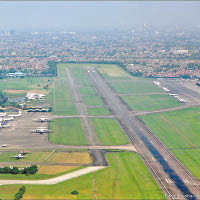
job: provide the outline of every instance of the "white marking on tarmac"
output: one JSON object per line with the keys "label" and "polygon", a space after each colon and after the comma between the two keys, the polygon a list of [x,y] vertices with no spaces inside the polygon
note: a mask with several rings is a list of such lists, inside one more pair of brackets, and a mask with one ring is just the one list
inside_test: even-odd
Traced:
{"label": "white marking on tarmac", "polygon": [[189,181],[187,179],[183,179],[184,183],[189,183]]}
{"label": "white marking on tarmac", "polygon": [[165,179],[168,184],[172,184],[172,181],[169,179]]}

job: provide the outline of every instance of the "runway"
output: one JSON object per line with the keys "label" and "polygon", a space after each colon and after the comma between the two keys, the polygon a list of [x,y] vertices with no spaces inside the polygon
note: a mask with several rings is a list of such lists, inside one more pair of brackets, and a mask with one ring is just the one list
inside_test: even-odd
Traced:
{"label": "runway", "polygon": [[89,76],[97,90],[104,100],[106,104],[110,109],[120,124],[124,131],[128,136],[133,144],[134,144],[138,153],[143,160],[146,165],[152,173],[158,183],[163,190],[167,197],[172,199],[179,197],[183,199],[197,199],[200,195],[200,188],[197,181],[195,179],[184,167],[152,133],[148,129],[142,121],[131,111],[129,109],[119,98],[112,89],[110,85],[108,85],[95,68],[94,72],[90,72]]}

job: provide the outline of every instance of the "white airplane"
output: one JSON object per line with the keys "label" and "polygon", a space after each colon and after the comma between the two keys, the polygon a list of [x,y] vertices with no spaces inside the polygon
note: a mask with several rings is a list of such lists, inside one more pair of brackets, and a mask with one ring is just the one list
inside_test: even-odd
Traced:
{"label": "white airplane", "polygon": [[42,117],[37,119],[34,121],[45,122],[49,122],[50,120],[48,118]]}
{"label": "white airplane", "polygon": [[0,117],[5,117],[6,115],[6,113],[0,113]]}
{"label": "white airplane", "polygon": [[39,128],[38,128],[34,130],[32,130],[32,133],[41,133],[39,134],[48,133],[51,131],[49,130],[45,127],[41,127]]}
{"label": "white airplane", "polygon": [[1,123],[0,124],[0,128],[7,128],[11,126],[9,124]]}
{"label": "white airplane", "polygon": [[4,121],[10,121],[14,120],[14,117],[6,117],[8,118],[3,118]]}
{"label": "white airplane", "polygon": [[14,158],[19,159],[27,157],[28,156],[23,156],[20,152],[19,154],[15,156],[11,156],[11,158]]}

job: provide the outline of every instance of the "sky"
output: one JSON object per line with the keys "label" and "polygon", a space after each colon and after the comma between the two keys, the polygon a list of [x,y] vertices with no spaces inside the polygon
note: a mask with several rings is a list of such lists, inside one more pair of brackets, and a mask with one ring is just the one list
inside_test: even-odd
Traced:
{"label": "sky", "polygon": [[81,30],[102,30],[116,28],[128,28],[137,24],[141,25],[142,24],[160,26],[169,25],[167,26],[181,25],[185,26],[190,25],[200,25],[200,2],[182,1],[173,2],[171,1],[139,1],[141,2],[133,1],[59,1],[31,1],[27,2],[23,1],[7,1],[9,2],[0,1],[0,29],[3,30],[7,29],[26,30],[31,30],[35,31],[44,29],[55,30],[66,30],[70,31]]}

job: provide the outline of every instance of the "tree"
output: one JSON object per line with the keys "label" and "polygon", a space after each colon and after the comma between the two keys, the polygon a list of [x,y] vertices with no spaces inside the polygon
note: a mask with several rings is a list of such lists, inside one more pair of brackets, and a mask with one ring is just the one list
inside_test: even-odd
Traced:
{"label": "tree", "polygon": [[19,173],[19,169],[17,167],[13,167],[10,171],[11,174],[18,174]]}
{"label": "tree", "polygon": [[73,195],[78,195],[79,193],[79,192],[75,190],[70,193]]}

